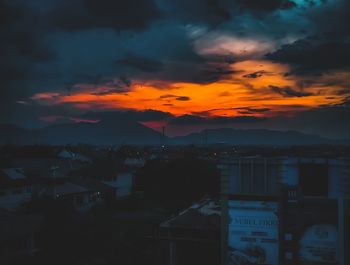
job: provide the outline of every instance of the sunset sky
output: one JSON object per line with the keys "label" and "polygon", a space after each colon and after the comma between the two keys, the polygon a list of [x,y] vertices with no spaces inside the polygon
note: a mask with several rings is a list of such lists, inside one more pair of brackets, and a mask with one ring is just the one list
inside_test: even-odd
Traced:
{"label": "sunset sky", "polygon": [[1,106],[0,123],[12,123],[29,128],[35,128],[63,122],[99,122],[107,112],[123,112],[133,118],[132,113],[139,113],[139,122],[157,130],[164,126],[168,135],[180,135],[206,128],[230,127],[235,128],[260,128],[282,130],[295,130],[335,138],[350,138],[350,3],[345,0],[147,0],[114,1],[110,0],[30,0],[0,0]]}

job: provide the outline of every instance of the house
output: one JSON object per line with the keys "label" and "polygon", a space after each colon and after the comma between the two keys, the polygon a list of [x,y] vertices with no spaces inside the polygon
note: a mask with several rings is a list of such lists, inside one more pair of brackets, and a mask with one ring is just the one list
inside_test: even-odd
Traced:
{"label": "house", "polygon": [[83,167],[83,163],[79,161],[75,160],[47,157],[49,158],[35,158],[20,158],[16,159],[11,162],[11,167],[0,169],[0,207],[8,209],[17,209],[25,203],[45,197],[48,189],[53,186],[57,185],[61,186],[71,178],[73,174],[73,172]]}
{"label": "house", "polygon": [[134,181],[134,176],[132,172],[123,172],[125,173],[120,173],[115,176],[114,178],[107,181],[101,181],[106,185],[111,187],[111,188],[115,189],[115,198],[119,199],[127,197],[131,195],[133,185]]}
{"label": "house", "polygon": [[81,154],[73,152],[73,151],[66,149],[62,149],[57,155],[58,158],[74,160],[85,163],[91,163],[91,159]]}
{"label": "house", "polygon": [[23,168],[24,172],[29,176],[36,179],[41,179],[62,178],[66,178],[70,176],[72,172],[76,171],[84,167],[84,163],[82,163],[76,160],[65,159],[61,158],[19,158],[21,159],[16,159],[12,161],[11,165],[14,167],[18,167]]}
{"label": "house", "polygon": [[8,175],[7,179],[11,177],[14,179],[10,184],[7,180],[7,187],[18,188],[14,190],[5,190],[0,188],[3,196],[0,196],[0,206],[2,201],[5,208],[5,201],[9,206],[6,208],[12,209],[26,202],[33,202],[35,206],[41,201],[49,198],[54,199],[58,199],[70,204],[76,211],[84,211],[89,209],[101,201],[101,194],[97,191],[81,185],[77,183],[72,183],[72,179],[79,174],[78,170],[85,167],[81,161],[64,158],[51,158],[23,158],[12,161],[12,164],[17,167],[1,170]]}
{"label": "house", "polygon": [[106,201],[112,201],[115,199],[116,193],[116,188],[113,187],[104,183],[98,179],[90,177],[80,176],[81,177],[77,177],[70,180],[71,183],[76,184],[89,190],[94,192],[95,196],[96,204],[98,204],[102,203]]}
{"label": "house", "polygon": [[221,209],[218,201],[208,197],[204,197],[203,199],[169,219],[161,223],[159,227],[158,238],[163,243],[162,246],[163,260],[164,264],[181,264],[185,265],[196,264],[219,264],[220,260],[220,227]]}
{"label": "house", "polygon": [[30,180],[25,173],[22,168],[6,168],[0,170],[0,207],[7,209],[17,209],[23,204],[30,201],[32,198],[32,191],[33,185]]}
{"label": "house", "polygon": [[73,207],[76,210],[82,212],[89,210],[100,202],[100,193],[89,189],[85,187],[69,182],[61,182],[57,181],[59,182],[52,183],[46,187],[42,193],[41,198],[49,198],[62,201]]}
{"label": "house", "polygon": [[93,190],[98,191],[102,193],[104,198],[110,201],[115,199],[124,198],[131,195],[132,188],[134,183],[134,176],[133,172],[122,165],[118,164],[119,161],[113,160],[115,159],[108,158],[99,160],[95,163],[89,165],[79,172],[79,176],[74,177],[73,182],[89,188]]}

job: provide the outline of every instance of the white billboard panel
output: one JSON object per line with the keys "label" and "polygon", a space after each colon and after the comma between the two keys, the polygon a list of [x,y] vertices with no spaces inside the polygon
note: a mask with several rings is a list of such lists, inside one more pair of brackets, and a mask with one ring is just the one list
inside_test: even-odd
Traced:
{"label": "white billboard panel", "polygon": [[262,201],[252,201],[230,200],[229,203],[229,227],[228,231],[229,261],[229,265],[250,265],[254,264],[275,265],[279,265],[279,222],[277,213],[278,209],[278,202]]}
{"label": "white billboard panel", "polygon": [[302,237],[299,243],[299,259],[301,264],[318,264],[329,265],[338,264],[337,255],[337,249],[338,243],[337,233],[338,235],[337,229],[334,225],[322,224],[317,224],[307,228]]}

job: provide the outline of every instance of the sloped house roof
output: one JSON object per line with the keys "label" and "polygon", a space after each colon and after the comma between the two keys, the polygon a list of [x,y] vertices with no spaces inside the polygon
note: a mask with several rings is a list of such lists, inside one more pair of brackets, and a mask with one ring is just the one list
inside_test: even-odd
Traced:
{"label": "sloped house roof", "polygon": [[4,169],[0,169],[0,188],[9,187],[13,187],[25,185],[30,181],[29,179],[22,168],[6,168]]}
{"label": "sloped house roof", "polygon": [[199,230],[220,230],[220,218],[221,214],[220,209],[220,205],[218,201],[210,198],[206,197],[199,202],[194,204],[188,208],[178,214],[174,217],[163,222],[160,226],[162,228],[177,228]]}

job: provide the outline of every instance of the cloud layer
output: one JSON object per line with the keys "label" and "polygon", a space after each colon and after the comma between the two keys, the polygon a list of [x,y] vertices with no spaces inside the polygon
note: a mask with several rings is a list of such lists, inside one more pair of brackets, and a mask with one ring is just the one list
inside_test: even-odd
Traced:
{"label": "cloud layer", "polygon": [[1,114],[0,123],[12,122],[31,127],[62,121],[70,121],[74,118],[85,119],[85,113],[113,111],[133,111],[137,113],[149,109],[172,116],[156,120],[166,120],[170,126],[246,124],[244,126],[263,126],[275,128],[287,122],[299,130],[310,130],[308,123],[300,122],[306,119],[315,119],[315,128],[320,127],[324,117],[340,116],[334,121],[332,136],[343,135],[342,125],[349,121],[342,113],[347,112],[350,82],[350,3],[344,0],[208,0],[180,1],[160,0],[99,1],[87,0],[34,0],[30,1],[12,0],[0,0],[0,50]]}

